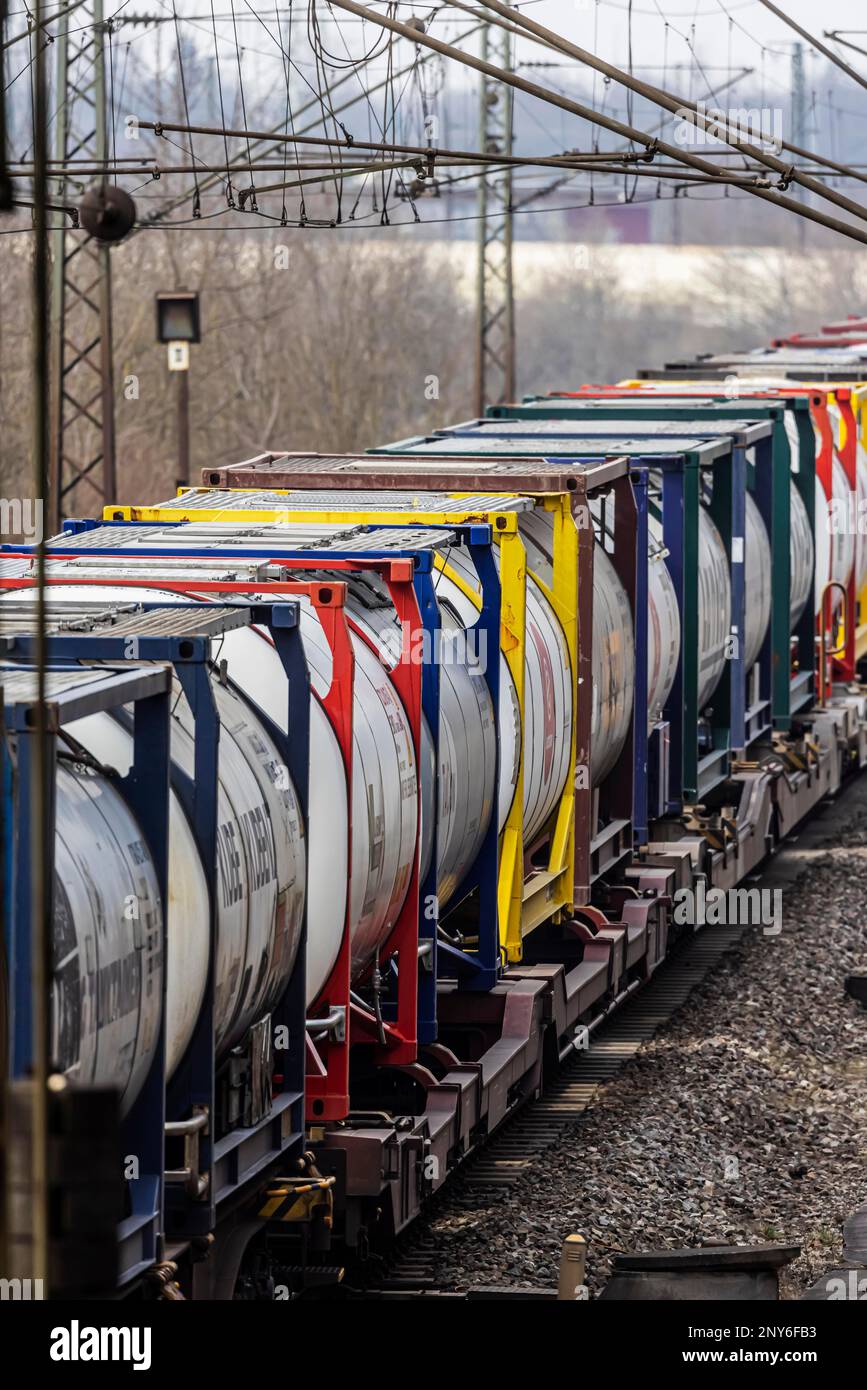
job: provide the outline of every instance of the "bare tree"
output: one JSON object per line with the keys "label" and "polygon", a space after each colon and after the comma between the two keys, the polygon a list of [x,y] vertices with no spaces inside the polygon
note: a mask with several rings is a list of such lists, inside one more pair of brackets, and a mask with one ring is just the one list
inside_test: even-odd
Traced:
{"label": "bare tree", "polygon": [[[474,310],[447,250],[407,236],[388,242],[347,230],[322,232],[275,228],[272,234],[143,231],[114,250],[115,367],[119,494],[122,501],[151,501],[170,494],[177,480],[176,381],[155,338],[153,292],[183,285],[202,294],[203,343],[192,350],[192,471],[272,448],[330,452],[357,450],[451,423],[470,414]],[[857,255],[744,250],[695,255],[695,278],[679,291],[626,290],[618,247],[563,251],[562,262],[523,291],[519,276],[518,334],[521,389],[536,390],[615,380],[639,368],[700,351],[750,348],[780,334],[840,317],[863,302],[867,276]],[[10,235],[0,242],[0,493],[8,497],[29,493],[31,432],[30,240]]]}

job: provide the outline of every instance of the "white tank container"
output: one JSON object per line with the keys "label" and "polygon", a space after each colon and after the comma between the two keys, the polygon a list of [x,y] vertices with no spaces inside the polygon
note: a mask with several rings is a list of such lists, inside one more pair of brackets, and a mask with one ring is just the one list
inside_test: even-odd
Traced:
{"label": "white tank container", "polygon": [[859,593],[867,582],[867,452],[859,436],[857,445],[856,466],[857,489],[856,494],[856,588]]}
{"label": "white tank container", "polygon": [[[218,769],[218,882],[208,885],[190,825],[175,792],[171,791],[170,818],[166,1047],[169,1075],[175,1069],[189,1042],[204,994],[208,964],[208,893],[217,892],[217,940],[215,1022],[217,1052],[222,1054],[238,1041],[250,1025],[272,1009],[290,976],[300,939],[304,901],[306,845],[296,793],[275,745],[247,702],[216,680],[211,683],[221,720]],[[67,729],[97,760],[125,775],[132,763],[132,736],[107,713],[72,722]],[[94,917],[94,898],[83,898],[74,858],[58,849],[58,877],[72,903],[76,935],[86,944]],[[180,686],[176,683],[172,704],[171,749],[173,765],[193,776],[192,716]],[[124,869],[104,835],[85,874],[98,896],[103,881],[112,883]],[[115,792],[109,821],[117,841],[128,847],[134,843],[126,828],[120,796]],[[121,586],[89,586],[89,601],[117,602]],[[58,810],[58,842],[72,843],[75,829],[65,808]],[[81,601],[81,589],[55,587],[52,602]],[[138,600],[165,598],[158,590],[135,590]],[[115,903],[96,914],[98,923],[118,915]],[[125,1062],[123,1048],[117,1047],[117,1077],[123,1082]],[[126,1105],[134,1099],[135,1087],[124,1082]],[[13,599],[35,595],[35,589],[12,594]],[[137,1086],[146,1067],[134,1072]],[[94,976],[87,987],[97,989]]]}
{"label": "white tank container", "polygon": [[[465,628],[454,610],[453,579],[446,573],[437,577],[436,587],[442,634],[438,656],[440,668],[439,804],[435,816],[432,800],[434,783],[433,742],[425,722],[422,732],[422,843],[421,870],[424,875],[429,867],[435,824],[439,839],[437,891],[441,907],[449,902],[477,856],[491,819],[496,786],[496,738],[493,706],[484,673],[489,654],[476,650],[476,641],[467,639]],[[393,609],[383,591],[381,603],[364,601],[371,588],[378,590],[368,579],[363,587],[350,578],[347,611],[361,634],[365,635],[390,669],[401,657],[403,640]]]}
{"label": "white tank container", "polygon": [[745,606],[745,647],[744,652],[745,670],[749,671],[757,659],[769,625],[771,609],[771,554],[769,537],[759,508],[748,490],[745,495],[745,543],[744,566]]}
{"label": "white tank container", "polygon": [[[289,978],[300,938],[305,880],[305,844],[297,798],[273,743],[246,703],[215,681],[213,687],[221,720],[218,773],[218,854],[217,899],[217,960],[215,964],[215,1029],[218,1054],[234,1045],[254,1021],[270,1011]],[[167,1008],[167,1064],[171,1074],[186,1049],[203,999],[208,962],[208,886],[186,813],[173,790],[171,794],[170,831]],[[132,737],[108,714],[89,717],[69,725],[70,732],[98,759],[125,775],[132,762]],[[179,685],[173,697],[172,761],[189,776],[193,775],[192,717]]]}
{"label": "white tank container", "polygon": [[680,648],[680,617],[674,584],[666,564],[664,548],[652,524],[649,528],[648,581],[648,728],[652,727],[661,717],[675,678]]}
{"label": "white tank container", "polygon": [[[842,463],[835,451],[832,467],[832,490],[829,498],[820,479],[816,478],[815,539],[816,571],[815,611],[819,615],[824,587],[831,579],[844,586],[848,583],[855,561],[855,534],[851,522],[855,501]],[[836,589],[832,592],[832,606],[835,610],[840,607],[843,601],[840,591]]]}
{"label": "white tank container", "polygon": [[790,629],[794,630],[809,600],[815,572],[815,551],[812,532],[805,504],[793,481],[790,492],[790,550],[791,554],[790,569]]}
{"label": "white tank container", "polygon": [[[633,629],[629,601],[612,563],[601,544],[597,542],[594,548],[591,739],[591,779],[597,786],[614,767],[628,735],[633,706],[635,674]],[[521,516],[519,527],[526,544],[529,568],[548,586],[552,582],[553,544],[553,520],[550,513],[538,510]]]}
{"label": "white tank container", "polygon": [[[731,591],[728,561],[720,533],[703,505],[699,510],[698,561],[699,710],[705,705],[719,682],[726,661],[726,643],[730,634]],[[672,687],[681,643],[680,619],[673,582],[665,564],[661,520],[651,512],[648,519],[650,551],[649,582],[648,712],[650,723],[658,718]]]}
{"label": "white tank container", "polygon": [[704,507],[699,508],[699,590],[698,599],[699,687],[698,704],[700,712],[708,702],[719,682],[726,662],[726,646],[731,627],[731,589],[728,562],[723,541],[715,524]]}
{"label": "white tank container", "polygon": [[[532,573],[528,573],[526,592],[526,642],[524,684],[524,770],[523,803],[525,846],[538,835],[556,806],[565,782],[570,751],[572,710],[571,665],[565,635],[551,605]],[[500,656],[500,713],[499,717],[500,773],[498,792],[498,825],[501,830],[511,807],[517,781],[522,736],[516,690],[507,663]],[[452,611],[463,627],[476,620],[478,599],[478,580],[464,553],[455,549],[449,556],[449,563],[437,579],[437,593],[441,606]],[[533,570],[532,558],[528,553],[528,569]],[[499,568],[499,549],[494,554]]]}
{"label": "white tank container", "polygon": [[[353,975],[363,970],[390,935],[408,890],[416,848],[419,787],[409,723],[389,673],[402,641],[391,607],[371,607],[352,583],[346,600],[356,666],[353,741],[352,876],[350,923]],[[445,658],[441,667],[439,807],[433,811],[433,743],[427,728],[422,728],[422,840],[420,870],[424,874],[430,861],[435,823],[439,832],[438,891],[441,907],[448,902],[476,856],[490,821],[496,788],[496,749],[493,710],[486,682],[461,659],[457,643],[454,661]],[[342,939],[347,877],[347,789],[338,743],[319,703],[331,685],[331,654],[314,612],[304,600],[302,607],[302,633],[318,714],[312,738],[309,829],[308,1002],[314,1002],[332,970]],[[230,659],[229,674],[277,723],[285,723],[285,676],[265,631],[240,629],[226,635],[222,653]],[[444,630],[453,631],[457,626],[448,603],[454,583],[443,576],[437,588]]]}
{"label": "white tank container", "polygon": [[[353,715],[352,898],[350,911],[353,966],[356,971],[367,965],[392,930],[409,885],[416,846],[418,791],[414,753],[408,721],[388,674],[372,648],[358,634],[353,636],[356,700]],[[308,840],[310,854],[307,968],[308,1003],[313,1001],[323,987],[337,957],[342,937],[348,880],[349,811],[345,776],[338,743],[320,702],[331,685],[331,658],[324,634],[312,608],[305,601],[301,614],[301,630],[315,698],[311,703],[311,763]],[[286,677],[278,655],[265,630],[242,628],[225,633],[219,649],[230,679],[281,728],[287,725]],[[160,560],[151,568],[139,562],[133,571],[138,579],[154,573],[154,588],[127,590],[143,603],[178,597],[159,589]],[[123,596],[123,572],[116,568],[117,584],[87,588],[91,601],[118,602]],[[81,601],[81,589],[56,587],[51,601]],[[276,752],[262,729],[262,734],[277,764]],[[184,578],[182,569],[172,568],[172,578]],[[195,581],[191,576],[189,595],[195,597]],[[173,729],[173,757],[179,730]],[[204,916],[198,907],[193,911],[197,921]],[[233,868],[231,854],[224,867]],[[169,982],[174,978],[170,957]]]}
{"label": "white tank container", "polygon": [[600,784],[615,765],[628,734],[632,717],[635,683],[634,632],[628,597],[605,550],[597,543],[594,550],[593,621],[593,700],[591,744],[591,773],[594,784]]}
{"label": "white tank container", "polygon": [[154,1057],[160,1029],[163,970],[162,935],[163,909],[155,869],[140,829],[122,797],[108,778],[92,772],[76,772],[60,761],[56,778],[55,890],[52,1001],[52,1064],[78,1083],[115,1086],[120,1093],[122,1111],[126,1113],[138,1093]]}

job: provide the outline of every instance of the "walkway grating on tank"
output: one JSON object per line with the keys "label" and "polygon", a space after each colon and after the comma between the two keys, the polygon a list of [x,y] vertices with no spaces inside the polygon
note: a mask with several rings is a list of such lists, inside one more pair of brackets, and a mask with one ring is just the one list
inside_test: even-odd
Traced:
{"label": "walkway grating on tank", "polygon": [[[180,601],[147,610],[137,604],[73,603],[48,605],[46,617],[46,633],[58,635],[66,633],[145,637],[155,636],[194,637],[220,636],[225,629],[247,625],[250,613],[243,606],[219,607]],[[0,609],[0,622],[3,638],[35,633],[37,604],[31,602],[6,602]]]}
{"label": "walkway grating on tank", "polygon": [[[429,550],[457,544],[456,532],[445,527],[424,527],[420,525],[368,525],[354,522],[346,523],[286,521],[250,523],[205,521],[129,526],[101,525],[79,533],[68,533],[52,538],[48,544],[48,560],[80,557],[95,558],[102,552],[124,551],[122,561],[126,562],[126,551],[133,557],[137,552],[166,550],[173,553],[212,548],[222,553],[231,547],[238,549],[277,545],[290,550],[325,549],[352,554],[376,549],[388,552],[407,550]],[[183,557],[188,563],[198,557]]]}
{"label": "walkway grating on tank", "polygon": [[209,511],[279,511],[287,520],[293,512],[413,512],[430,511],[445,514],[451,512],[520,512],[533,508],[530,499],[494,493],[453,496],[434,491],[356,490],[346,494],[318,489],[303,489],[290,492],[277,492],[262,490],[240,492],[212,490],[184,494],[156,504],[157,510]]}

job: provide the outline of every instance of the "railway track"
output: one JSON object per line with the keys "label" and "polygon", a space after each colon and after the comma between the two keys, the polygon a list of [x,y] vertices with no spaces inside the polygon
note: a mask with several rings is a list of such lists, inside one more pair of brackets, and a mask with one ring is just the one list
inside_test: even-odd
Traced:
{"label": "railway track", "polygon": [[[748,928],[741,926],[707,927],[685,941],[666,963],[660,966],[648,984],[635,991],[616,1012],[603,1018],[587,1038],[587,1045],[566,1058],[539,1098],[523,1104],[456,1175],[454,1185],[431,1201],[431,1214],[444,1202],[474,1212],[505,1201],[509,1193],[530,1172],[546,1150],[561,1140],[569,1127],[579,1121],[601,1091],[683,1005],[695,989],[738,942]],[[458,1291],[439,1280],[435,1272],[441,1248],[434,1237],[409,1230],[399,1238],[379,1273],[367,1270],[362,1287],[351,1286],[351,1297],[409,1299],[427,1297],[486,1299],[547,1300],[556,1296],[550,1288],[518,1288],[480,1285]]]}
{"label": "railway track", "polygon": [[[591,1031],[586,1049],[573,1052],[547,1080],[542,1096],[522,1106],[455,1175],[455,1181],[433,1199],[427,1213],[432,1216],[445,1207],[479,1214],[508,1200],[511,1190],[529,1174],[548,1148],[559,1142],[595,1102],[600,1092],[685,1004],[694,990],[751,929],[735,925],[706,927],[685,940],[649,981]],[[478,1284],[456,1288],[454,1279],[444,1279],[436,1273],[443,1244],[417,1225],[402,1234],[379,1271],[354,1296],[376,1299],[414,1299],[420,1297],[477,1300],[547,1301],[557,1296],[551,1285],[523,1287]],[[817,861],[842,855],[867,853],[867,787],[855,781],[835,800],[825,802],[764,867],[759,886],[789,891]],[[863,1224],[863,1207],[857,1218]],[[848,1225],[855,1230],[854,1216]]]}

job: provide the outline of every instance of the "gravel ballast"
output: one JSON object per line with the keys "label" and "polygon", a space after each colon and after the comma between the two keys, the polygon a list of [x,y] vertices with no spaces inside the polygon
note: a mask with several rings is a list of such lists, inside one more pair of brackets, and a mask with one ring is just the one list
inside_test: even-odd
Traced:
{"label": "gravel ballast", "polygon": [[474,1206],[459,1175],[409,1237],[437,1250],[432,1273],[443,1287],[530,1285],[556,1287],[560,1247],[567,1233],[582,1232],[590,1242],[587,1280],[596,1295],[608,1279],[616,1252],[714,1244],[796,1243],[803,1253],[782,1275],[782,1297],[797,1297],[842,1255],[842,1221],[867,1200],[867,1011],[844,993],[846,973],[867,966],[867,778],[861,776],[834,805],[822,809],[753,886],[782,892],[782,930],[775,936],[750,928],[672,1019],[598,1095],[592,1105],[501,1199]]}

